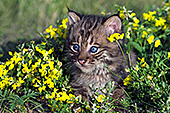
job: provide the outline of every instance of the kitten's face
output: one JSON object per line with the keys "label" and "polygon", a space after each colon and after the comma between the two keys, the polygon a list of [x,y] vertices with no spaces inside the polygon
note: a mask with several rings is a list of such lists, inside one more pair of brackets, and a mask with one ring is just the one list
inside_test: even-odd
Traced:
{"label": "kitten's face", "polygon": [[111,43],[107,40],[107,36],[115,32],[119,32],[121,27],[121,23],[120,19],[116,16],[113,16],[109,18],[91,15],[87,15],[81,16],[78,14],[74,12],[68,12],[68,18],[70,26],[69,35],[67,39],[68,52],[71,59],[76,67],[78,67],[82,72],[86,73],[91,72],[97,69],[101,69],[104,67],[104,63],[108,62],[109,61],[113,61],[113,57],[117,55],[118,51],[118,48],[116,44]]}

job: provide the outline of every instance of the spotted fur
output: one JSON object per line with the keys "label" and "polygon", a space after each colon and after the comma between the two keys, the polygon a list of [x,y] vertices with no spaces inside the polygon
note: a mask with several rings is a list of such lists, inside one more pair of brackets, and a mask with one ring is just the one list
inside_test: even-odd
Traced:
{"label": "spotted fur", "polygon": [[[116,32],[121,32],[121,28],[122,26],[121,21],[118,16],[114,15],[113,15],[109,17],[94,15],[81,15],[76,12],[69,10],[68,14],[69,26],[70,26],[69,30],[69,34],[67,38],[66,45],[66,51],[68,62],[68,66],[71,70],[70,85],[74,88],[78,89],[79,94],[80,92],[83,93],[79,90],[84,89],[87,93],[87,95],[93,95],[90,91],[89,85],[92,84],[93,88],[102,88],[110,81],[115,81],[115,85],[119,83],[120,83],[120,79],[110,72],[107,69],[105,65],[107,65],[110,69],[112,71],[121,77],[124,78],[128,75],[127,74],[124,69],[128,67],[119,48],[116,42],[111,43],[107,39],[108,36]],[[119,40],[120,43],[123,44],[123,40]],[[131,58],[134,59],[136,58]]]}

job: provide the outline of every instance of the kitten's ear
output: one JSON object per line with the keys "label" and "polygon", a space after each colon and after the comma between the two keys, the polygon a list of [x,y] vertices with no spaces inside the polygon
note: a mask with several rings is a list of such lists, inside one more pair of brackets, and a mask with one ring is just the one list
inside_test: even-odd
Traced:
{"label": "kitten's ear", "polygon": [[122,23],[119,17],[117,16],[112,16],[107,19],[106,20],[104,23],[104,24],[106,28],[107,33],[110,35],[114,33],[115,32],[120,32],[122,24]]}
{"label": "kitten's ear", "polygon": [[80,21],[80,15],[79,14],[75,12],[70,10],[69,8],[68,11],[67,16],[69,24],[70,25],[74,25],[72,24],[76,23]]}

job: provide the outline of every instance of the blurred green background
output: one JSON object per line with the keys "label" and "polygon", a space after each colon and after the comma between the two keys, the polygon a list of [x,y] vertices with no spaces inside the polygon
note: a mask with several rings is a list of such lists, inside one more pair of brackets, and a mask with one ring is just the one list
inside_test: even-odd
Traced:
{"label": "blurred green background", "polygon": [[0,61],[4,61],[8,56],[7,53],[10,49],[10,51],[14,51],[16,50],[15,46],[26,41],[33,40],[37,40],[37,42],[40,38],[40,36],[36,33],[39,32],[43,32],[46,27],[50,24],[54,24],[59,20],[65,17],[66,17],[67,11],[66,5],[67,6],[71,9],[72,9],[81,13],[90,14],[101,14],[101,10],[107,13],[111,12],[112,13],[117,13],[116,10],[115,4],[119,5],[123,5],[128,9],[134,10],[137,14],[137,15],[140,19],[142,17],[142,13],[147,11],[157,9],[155,8],[160,7],[164,4],[163,3],[164,0],[0,0],[0,55],[4,57],[0,57]]}

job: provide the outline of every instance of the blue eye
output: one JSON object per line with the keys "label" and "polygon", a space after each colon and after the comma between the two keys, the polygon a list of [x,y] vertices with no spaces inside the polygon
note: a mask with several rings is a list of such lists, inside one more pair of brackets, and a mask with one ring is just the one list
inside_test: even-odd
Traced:
{"label": "blue eye", "polygon": [[76,45],[73,45],[73,49],[76,51],[80,50],[79,49],[79,45],[78,44],[74,44]]}
{"label": "blue eye", "polygon": [[93,45],[90,49],[91,52],[93,53],[97,52],[98,48],[94,46]]}

